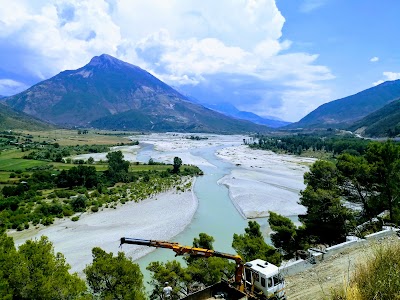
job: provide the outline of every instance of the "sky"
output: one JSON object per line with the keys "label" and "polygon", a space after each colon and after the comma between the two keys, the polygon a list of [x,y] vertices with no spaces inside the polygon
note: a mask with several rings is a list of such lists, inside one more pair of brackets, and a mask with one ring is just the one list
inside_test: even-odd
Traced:
{"label": "sky", "polygon": [[231,103],[241,110],[253,112],[261,116],[272,116],[288,121],[297,121],[323,103],[347,96],[389,80],[400,79],[400,41],[398,37],[400,0],[156,0],[0,0],[0,95],[13,95],[64,70],[76,69],[88,63],[93,56],[105,53],[141,67],[185,94],[205,103]]}

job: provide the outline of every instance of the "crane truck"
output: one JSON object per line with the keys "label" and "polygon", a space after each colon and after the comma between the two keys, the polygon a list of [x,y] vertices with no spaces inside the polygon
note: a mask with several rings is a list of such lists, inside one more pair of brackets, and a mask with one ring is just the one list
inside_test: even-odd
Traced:
{"label": "crane truck", "polygon": [[131,244],[159,248],[163,248],[170,249],[176,253],[176,256],[187,255],[194,257],[219,257],[232,260],[236,262],[235,276],[231,284],[233,288],[247,296],[248,299],[273,299],[282,300],[286,299],[285,286],[285,282],[279,271],[278,267],[266,261],[260,259],[256,259],[246,263],[242,259],[239,255],[230,254],[208,249],[180,245],[179,243],[173,242],[154,240],[150,240],[122,237],[119,244]]}

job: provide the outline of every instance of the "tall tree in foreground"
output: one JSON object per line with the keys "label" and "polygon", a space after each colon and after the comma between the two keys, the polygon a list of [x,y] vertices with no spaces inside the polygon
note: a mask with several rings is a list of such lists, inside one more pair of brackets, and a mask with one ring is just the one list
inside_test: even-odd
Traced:
{"label": "tall tree in foreground", "polygon": [[339,172],[339,176],[338,183],[343,197],[350,202],[362,204],[362,216],[365,220],[369,220],[381,211],[377,211],[376,199],[375,194],[373,180],[374,169],[363,156],[356,156],[346,153],[339,156],[336,165]]}
{"label": "tall tree in foreground", "polygon": [[[210,257],[206,258],[202,257],[191,257],[189,256],[185,258],[188,266],[187,271],[191,276],[193,283],[197,285],[200,284],[207,286],[211,285],[220,281],[223,279],[228,280],[233,278],[235,270],[235,263],[230,261],[226,258],[214,257]],[[213,246],[214,238],[206,233],[200,233],[198,238],[194,238],[193,247],[214,250]]]}
{"label": "tall tree in foreground", "polygon": [[297,234],[297,228],[290,219],[280,215],[271,211],[269,213],[269,217],[268,221],[271,228],[274,232],[271,235],[271,240],[274,246],[279,249],[283,250],[288,258],[292,257],[296,250],[300,249],[299,244],[299,238]]}
{"label": "tall tree in foreground", "polygon": [[0,292],[4,299],[88,299],[85,293],[87,289],[85,283],[75,274],[71,274],[67,271],[71,268],[65,261],[64,256],[60,253],[54,253],[53,245],[46,237],[42,237],[37,241],[27,241],[16,250],[12,238],[7,237],[4,233],[0,235]]}
{"label": "tall tree in foreground", "polygon": [[234,234],[232,246],[242,258],[246,261],[250,261],[259,258],[277,265],[280,265],[281,259],[282,259],[280,253],[273,247],[267,244],[264,239],[260,230],[260,225],[255,221],[249,221],[248,226],[245,230],[245,234]]}
{"label": "tall tree in foreground", "polygon": [[399,186],[400,178],[400,147],[391,141],[388,141],[384,143],[371,143],[367,149],[366,156],[367,161],[371,164],[373,171],[373,178],[375,190],[381,200],[384,204],[384,207],[389,210],[389,213],[391,222],[400,222],[400,184]]}
{"label": "tall tree in foreground", "polygon": [[305,181],[307,185],[305,190],[301,192],[300,204],[307,208],[306,214],[299,216],[300,221],[305,225],[305,234],[309,237],[311,244],[318,243],[323,243],[332,244],[344,241],[348,230],[347,225],[347,221],[351,220],[352,216],[349,210],[345,207],[341,201],[337,182],[338,178],[338,173],[335,165],[329,162],[320,160],[315,162],[311,167],[309,172],[304,175]]}
{"label": "tall tree in foreground", "polygon": [[165,263],[157,261],[155,262],[151,262],[146,269],[151,272],[151,279],[149,283],[152,287],[152,292],[149,299],[163,299],[163,291],[164,283],[168,282],[173,289],[172,294],[172,299],[180,299],[182,295],[185,296],[190,293],[190,284],[192,280],[191,276],[187,272],[186,268],[182,267],[179,261],[173,260]]}
{"label": "tall tree in foreground", "polygon": [[98,247],[92,248],[93,262],[84,269],[88,284],[95,296],[99,297],[99,299],[126,299],[137,300],[146,299],[145,295],[143,281],[143,276],[138,265],[132,262],[131,258],[127,258],[123,252],[119,252],[115,258],[112,253],[108,253]]}

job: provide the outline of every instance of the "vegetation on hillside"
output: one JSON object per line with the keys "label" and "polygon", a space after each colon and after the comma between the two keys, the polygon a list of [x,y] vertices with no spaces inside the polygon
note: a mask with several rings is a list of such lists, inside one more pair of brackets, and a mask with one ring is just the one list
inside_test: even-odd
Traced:
{"label": "vegetation on hillside", "polygon": [[362,119],[358,121],[349,128],[351,130],[356,131],[357,129],[361,129],[362,135],[374,137],[387,137],[392,138],[398,136],[400,133],[400,98],[388,104],[382,108],[374,112]]}
{"label": "vegetation on hillside", "polygon": [[373,257],[369,257],[363,262],[359,262],[354,273],[347,284],[340,289],[333,290],[331,298],[333,300],[359,300],[382,299],[400,299],[400,243],[395,243],[384,246],[379,244],[375,246]]}
{"label": "vegetation on hillside", "polygon": [[[400,145],[390,141],[384,143],[373,142],[368,145],[364,155],[355,155],[344,153],[338,156],[335,163],[321,160],[314,163],[304,177],[306,189],[301,192],[300,203],[307,208],[306,214],[298,216],[303,225],[297,229],[289,219],[272,213],[269,222],[275,233],[272,234],[272,240],[275,246],[279,248],[289,257],[294,255],[295,249],[304,248],[310,245],[325,244],[331,245],[345,241],[345,237],[351,233],[362,237],[366,234],[370,233],[367,225],[381,227],[384,221],[400,225],[400,188],[398,184],[400,177]],[[379,217],[379,221],[377,225],[370,222],[373,218]],[[359,209],[350,209],[350,204],[356,205]]]}
{"label": "vegetation on hillside", "polygon": [[143,276],[138,265],[134,263],[121,252],[115,257],[99,248],[93,248],[93,263],[87,266],[84,271],[86,276],[86,283],[75,273],[69,273],[70,267],[66,262],[63,254],[54,252],[53,245],[46,237],[42,237],[38,240],[33,241],[29,240],[16,249],[12,238],[8,237],[3,231],[0,235],[0,299],[36,299],[40,300],[65,299],[145,299]]}
{"label": "vegetation on hillside", "polygon": [[22,130],[45,130],[50,129],[55,127],[50,124],[38,119],[28,115],[20,111],[15,110],[7,106],[0,102],[0,131],[8,130],[13,130],[17,129]]}

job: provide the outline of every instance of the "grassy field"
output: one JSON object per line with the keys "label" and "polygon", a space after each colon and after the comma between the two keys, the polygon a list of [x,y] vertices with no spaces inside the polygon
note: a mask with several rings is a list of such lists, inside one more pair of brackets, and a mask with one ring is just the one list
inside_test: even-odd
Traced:
{"label": "grassy field", "polygon": [[56,129],[58,130],[42,131],[33,132],[27,131],[22,131],[22,133],[32,135],[34,141],[43,142],[56,142],[62,145],[68,146],[69,145],[82,145],[84,144],[91,145],[95,144],[100,145],[106,145],[123,143],[127,143],[130,141],[127,137],[138,133],[130,132],[102,131],[96,130],[89,130],[87,134],[78,134],[78,130],[74,130]]}
{"label": "grassy field", "polygon": [[22,156],[27,154],[18,149],[13,149],[11,150],[2,151],[0,155],[0,171],[15,171],[20,170],[22,171],[28,168],[39,166],[41,166],[49,164],[48,162],[31,160],[22,159]]}
{"label": "grassy field", "polygon": [[[26,135],[31,135],[33,140],[38,142],[57,143],[61,145],[108,145],[113,145],[131,142],[128,138],[131,135],[136,134],[134,133],[109,131],[93,131],[89,130],[87,134],[78,134],[78,130],[69,130],[59,129],[56,130],[31,132],[33,131],[22,131],[20,132]],[[11,172],[20,171],[24,171],[29,168],[50,165],[54,166],[54,169],[66,170],[78,165],[72,164],[23,159],[22,157],[30,152],[23,152],[19,149],[14,148],[12,149],[5,150],[0,153],[0,182],[7,183],[18,180],[18,178],[9,178]],[[163,171],[171,168],[171,166],[165,165],[141,165],[131,164],[130,168],[130,172],[148,171],[150,170]],[[106,163],[101,164],[93,164],[97,171],[105,171],[108,167]]]}

